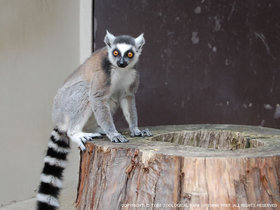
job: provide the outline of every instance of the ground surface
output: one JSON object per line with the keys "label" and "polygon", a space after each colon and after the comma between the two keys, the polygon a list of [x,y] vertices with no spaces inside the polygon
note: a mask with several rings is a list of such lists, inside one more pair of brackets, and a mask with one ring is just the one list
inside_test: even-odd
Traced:
{"label": "ground surface", "polygon": [[[62,191],[60,199],[61,206],[60,210],[73,210],[75,209],[73,204],[75,200],[76,196],[76,183],[73,183],[73,185],[66,188]],[[34,210],[35,208],[36,202],[36,198],[26,200],[17,202],[0,208],[2,210]]]}

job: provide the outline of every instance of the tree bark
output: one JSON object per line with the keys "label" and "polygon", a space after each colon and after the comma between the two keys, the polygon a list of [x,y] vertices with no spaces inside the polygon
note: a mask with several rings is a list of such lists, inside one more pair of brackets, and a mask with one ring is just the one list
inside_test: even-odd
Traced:
{"label": "tree bark", "polygon": [[[251,126],[217,125],[182,125],[178,126],[161,126],[149,128],[154,133],[153,137],[140,138],[140,137],[129,138],[130,142],[125,144],[111,143],[107,138],[95,140],[86,144],[87,152],[81,153],[80,174],[76,206],[78,210],[100,209],[110,210],[121,209],[280,209],[280,130]],[[129,136],[128,132],[124,130],[123,135]]]}

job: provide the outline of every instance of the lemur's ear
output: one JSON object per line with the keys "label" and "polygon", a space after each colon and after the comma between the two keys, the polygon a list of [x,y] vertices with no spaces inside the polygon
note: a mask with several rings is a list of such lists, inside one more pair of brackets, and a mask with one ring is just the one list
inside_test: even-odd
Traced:
{"label": "lemur's ear", "polygon": [[106,30],[106,36],[104,37],[104,41],[107,46],[110,47],[111,47],[113,42],[114,42],[115,38],[116,37],[112,34],[107,31],[109,30]]}
{"label": "lemur's ear", "polygon": [[143,32],[141,35],[140,35],[136,38],[135,39],[136,48],[140,50],[145,43],[144,34]]}

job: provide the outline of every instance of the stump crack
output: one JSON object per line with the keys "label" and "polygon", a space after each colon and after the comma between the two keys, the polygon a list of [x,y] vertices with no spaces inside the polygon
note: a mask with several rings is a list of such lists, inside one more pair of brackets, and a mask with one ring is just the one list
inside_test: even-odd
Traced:
{"label": "stump crack", "polygon": [[[156,183],[155,182],[154,194],[152,202],[152,204],[155,204],[156,195],[157,189],[158,179]],[[151,208],[154,209],[154,206]]]}
{"label": "stump crack", "polygon": [[184,164],[183,157],[179,157],[179,173],[178,188],[178,192],[177,203],[180,203],[181,201],[182,195],[183,197],[182,193],[183,189],[182,189],[184,185],[184,171],[183,173]]}
{"label": "stump crack", "polygon": [[[152,204],[155,204],[156,199],[157,195],[158,185],[160,179],[162,168],[162,164],[161,166],[163,159],[162,161],[162,157],[161,156],[158,160],[158,158],[154,158],[154,162],[156,165],[157,167],[158,165],[158,171],[157,169],[152,167],[152,166],[150,167],[157,176],[155,177],[157,177],[154,187],[153,191]],[[155,205],[153,205],[152,209],[155,209]]]}
{"label": "stump crack", "polygon": [[124,191],[124,197],[122,201],[121,200],[121,204],[123,204],[126,198],[128,185],[129,180],[131,176],[131,175],[136,167],[139,163],[138,157],[139,153],[139,150],[135,150],[133,157],[132,157],[130,165],[128,166],[125,172],[127,174],[125,182]]}
{"label": "stump crack", "polygon": [[[160,175],[160,171],[159,170],[159,175],[157,180],[155,184],[154,190],[154,194],[152,200],[152,204],[156,204],[155,203],[157,192],[157,187]],[[152,209],[155,209],[155,205],[153,205]]]}

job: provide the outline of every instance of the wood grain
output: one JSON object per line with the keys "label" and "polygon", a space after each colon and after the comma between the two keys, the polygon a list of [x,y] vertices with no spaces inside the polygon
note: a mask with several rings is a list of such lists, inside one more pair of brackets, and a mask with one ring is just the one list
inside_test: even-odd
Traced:
{"label": "wood grain", "polygon": [[[159,126],[150,128],[155,136],[148,138],[129,138],[130,142],[126,144],[113,144],[106,138],[87,143],[87,152],[81,153],[80,176],[76,206],[79,210],[102,209],[206,209],[280,209],[280,130],[248,126],[220,125],[182,125],[178,126]],[[128,131],[122,133],[128,136]]]}

